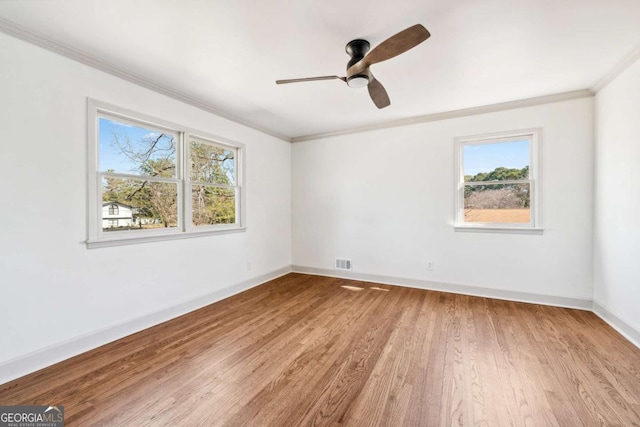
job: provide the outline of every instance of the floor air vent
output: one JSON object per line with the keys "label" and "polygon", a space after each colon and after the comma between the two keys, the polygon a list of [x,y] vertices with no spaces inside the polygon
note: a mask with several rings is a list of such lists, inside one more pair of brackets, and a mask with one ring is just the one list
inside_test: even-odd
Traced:
{"label": "floor air vent", "polygon": [[351,260],[349,259],[336,258],[335,263],[335,268],[338,270],[342,270],[351,271],[352,267]]}

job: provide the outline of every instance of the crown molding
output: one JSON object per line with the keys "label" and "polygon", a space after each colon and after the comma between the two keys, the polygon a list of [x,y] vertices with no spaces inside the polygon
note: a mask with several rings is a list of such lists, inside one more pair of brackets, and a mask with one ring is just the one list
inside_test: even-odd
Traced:
{"label": "crown molding", "polygon": [[594,96],[633,64],[640,59],[640,44],[632,50],[601,79],[589,88],[573,91],[500,103],[476,107],[418,116],[334,131],[292,137],[271,129],[263,127],[222,111],[207,101],[191,96],[157,82],[142,75],[122,68],[87,53],[58,42],[22,26],[0,17],[0,32],[66,57],[73,60],[135,84],[236,123],[287,142],[300,142],[416,124],[462,117],[564,101]]}
{"label": "crown molding", "polygon": [[633,64],[640,59],[640,44],[631,51],[621,60],[604,76],[589,89],[595,94],[596,94],[614,80],[625,71]]}
{"label": "crown molding", "polygon": [[595,96],[591,89],[583,89],[574,91],[519,100],[445,112],[423,115],[376,124],[330,132],[294,137],[291,140],[292,143],[314,140],[339,136],[410,125],[443,120],[500,111],[565,101]]}
{"label": "crown molding", "polygon": [[101,71],[182,102],[236,123],[269,135],[287,142],[292,142],[290,137],[274,130],[265,128],[233,115],[224,112],[206,101],[191,96],[166,86],[144,76],[114,65],[99,58],[53,40],[22,26],[0,17],[0,32],[45,49]]}

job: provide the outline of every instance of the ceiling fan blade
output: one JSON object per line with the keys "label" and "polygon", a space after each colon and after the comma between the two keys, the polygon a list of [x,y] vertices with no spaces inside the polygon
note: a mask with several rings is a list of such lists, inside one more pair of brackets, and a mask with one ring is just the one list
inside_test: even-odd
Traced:
{"label": "ceiling fan blade", "polygon": [[348,76],[359,74],[371,65],[377,63],[388,60],[405,52],[418,45],[430,37],[430,33],[425,27],[420,24],[416,24],[392,36],[381,43],[377,46],[367,55],[360,61],[352,66],[347,73]]}
{"label": "ceiling fan blade", "polygon": [[337,76],[333,75],[335,76],[325,76],[305,78],[292,79],[278,80],[277,79],[276,84],[283,84],[303,82],[313,81],[328,80],[339,79],[345,82],[346,82],[346,78]]}
{"label": "ceiling fan blade", "polygon": [[390,100],[388,95],[383,85],[369,73],[370,79],[368,86],[368,90],[371,98],[374,103],[378,109],[384,108],[390,105]]}

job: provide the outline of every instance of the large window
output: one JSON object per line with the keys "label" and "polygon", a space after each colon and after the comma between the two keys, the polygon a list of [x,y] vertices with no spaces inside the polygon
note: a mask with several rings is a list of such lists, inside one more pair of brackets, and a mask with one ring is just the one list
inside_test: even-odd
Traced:
{"label": "large window", "polygon": [[[89,247],[188,237],[243,229],[242,145],[227,140],[95,101],[89,99],[89,164],[90,206]],[[117,215],[122,219],[116,228],[106,216]]]}
{"label": "large window", "polygon": [[541,132],[537,129],[471,137],[457,138],[457,184],[456,227],[480,230],[502,229],[535,230],[540,229],[539,201],[538,156]]}

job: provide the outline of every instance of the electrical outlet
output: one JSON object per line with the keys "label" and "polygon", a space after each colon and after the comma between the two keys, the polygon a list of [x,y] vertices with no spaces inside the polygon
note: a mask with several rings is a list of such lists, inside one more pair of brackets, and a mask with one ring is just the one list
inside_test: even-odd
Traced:
{"label": "electrical outlet", "polygon": [[429,271],[433,271],[434,269],[434,262],[432,261],[427,261],[427,270]]}
{"label": "electrical outlet", "polygon": [[253,262],[249,261],[247,263],[247,269],[249,272],[252,268],[252,263]]}

